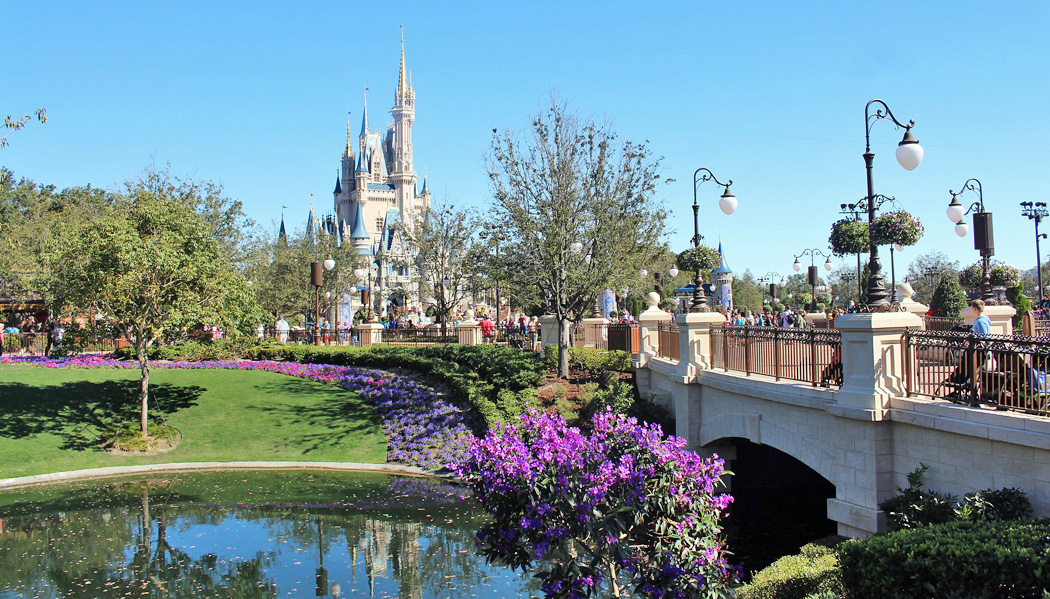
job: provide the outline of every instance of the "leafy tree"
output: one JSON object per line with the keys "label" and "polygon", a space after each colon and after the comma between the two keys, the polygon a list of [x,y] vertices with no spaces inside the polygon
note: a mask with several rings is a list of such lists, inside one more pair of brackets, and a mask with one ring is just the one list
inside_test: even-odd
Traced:
{"label": "leafy tree", "polygon": [[178,329],[204,323],[216,323],[228,329],[252,330],[258,321],[258,311],[246,279],[233,268],[204,219],[177,198],[156,194],[136,185],[129,194],[115,197],[109,210],[92,221],[66,227],[49,243],[45,258],[49,269],[48,292],[54,304],[66,306],[74,312],[96,310],[112,321],[116,329],[129,340],[140,367],[140,423],[143,436],[147,436],[149,387],[149,350],[168,329]]}
{"label": "leafy tree", "polygon": [[74,224],[89,221],[108,204],[110,194],[90,186],[69,188],[58,192],[53,185],[43,185],[24,178],[16,182],[11,171],[4,169],[0,171],[0,294],[19,301],[28,300],[42,291],[44,271],[43,253],[46,244],[59,230]]}
{"label": "leafy tree", "polygon": [[542,589],[548,598],[603,596],[603,586],[615,597],[625,596],[620,589],[629,585],[637,595],[645,598],[723,596],[730,579],[718,519],[732,498],[714,493],[724,472],[722,460],[705,459],[685,449],[685,440],[673,437],[665,438],[657,425],[639,425],[637,420],[606,411],[594,416],[592,433],[586,435],[574,427],[567,427],[561,416],[532,412],[522,416],[520,425],[491,429],[485,438],[472,442],[470,458],[457,468],[491,519],[477,532],[479,550],[488,559],[524,569],[544,567],[536,576],[543,580]]}
{"label": "leafy tree", "polygon": [[748,268],[742,276],[733,280],[732,285],[734,304],[735,307],[741,309],[748,309],[754,312],[760,311],[763,306],[764,286],[756,281]]}
{"label": "leafy tree", "polygon": [[956,276],[942,276],[930,303],[932,314],[936,316],[958,318],[961,312],[967,305],[967,299],[959,284]]}
{"label": "leafy tree", "polygon": [[413,226],[405,230],[406,238],[418,251],[416,257],[417,275],[422,294],[435,302],[441,321],[442,336],[447,335],[447,322],[454,308],[470,296],[471,281],[475,276],[474,265],[471,260],[472,233],[474,229],[473,218],[469,213],[443,206],[432,206],[425,215],[420,215]]}
{"label": "leafy tree", "polygon": [[948,277],[958,280],[959,262],[950,260],[943,252],[933,251],[916,257],[909,265],[905,279],[914,288],[918,300],[926,303],[931,301],[942,277]]}
{"label": "leafy tree", "polygon": [[644,144],[620,142],[608,126],[583,121],[554,98],[548,108],[534,117],[527,138],[521,139],[509,132],[495,133],[488,168],[494,188],[493,221],[504,224],[512,235],[507,257],[515,266],[515,274],[522,282],[549,293],[550,309],[558,322],[559,374],[567,377],[570,323],[581,319],[604,289],[624,289],[637,279],[639,270],[661,256],[665,212],[654,203],[654,188],[659,179],[658,164]]}

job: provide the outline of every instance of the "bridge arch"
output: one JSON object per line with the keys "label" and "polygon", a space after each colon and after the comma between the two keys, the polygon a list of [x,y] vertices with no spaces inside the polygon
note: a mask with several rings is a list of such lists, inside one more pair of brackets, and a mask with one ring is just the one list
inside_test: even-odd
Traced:
{"label": "bridge arch", "polygon": [[805,438],[768,420],[764,420],[760,414],[729,414],[704,419],[699,429],[698,440],[701,447],[712,445],[719,439],[732,438],[741,438],[756,444],[769,446],[791,457],[814,471],[837,488],[840,487],[840,481],[835,481],[835,458],[823,445],[821,440]]}

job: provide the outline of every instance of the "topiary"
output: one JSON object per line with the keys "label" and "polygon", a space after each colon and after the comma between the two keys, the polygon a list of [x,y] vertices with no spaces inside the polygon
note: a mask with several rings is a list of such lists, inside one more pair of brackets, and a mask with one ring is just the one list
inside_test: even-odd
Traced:
{"label": "topiary", "polygon": [[957,281],[952,277],[942,277],[935,291],[930,303],[931,310],[933,315],[943,317],[958,318],[962,311],[967,306],[967,300]]}
{"label": "topiary", "polygon": [[1024,288],[1023,282],[1019,282],[1017,285],[1006,288],[1006,298],[1016,310],[1016,315],[1012,318],[1014,329],[1022,327],[1022,320],[1024,313],[1029,312],[1032,308],[1032,302],[1023,294]]}

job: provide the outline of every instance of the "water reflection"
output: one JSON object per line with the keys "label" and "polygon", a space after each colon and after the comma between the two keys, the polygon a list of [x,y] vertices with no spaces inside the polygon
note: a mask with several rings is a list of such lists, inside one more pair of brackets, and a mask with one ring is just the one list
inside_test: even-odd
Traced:
{"label": "water reflection", "polygon": [[459,488],[428,481],[378,475],[290,472],[184,474],[162,478],[121,479],[98,483],[27,489],[0,493],[0,599],[19,597],[55,598],[194,597],[243,598],[309,597],[387,597],[412,598],[539,596],[531,578],[485,563],[473,552],[473,535],[481,515],[461,498]]}

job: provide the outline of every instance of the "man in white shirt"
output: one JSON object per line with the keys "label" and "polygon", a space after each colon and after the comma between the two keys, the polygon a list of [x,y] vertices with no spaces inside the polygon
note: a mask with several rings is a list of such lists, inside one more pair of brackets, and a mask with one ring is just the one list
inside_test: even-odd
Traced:
{"label": "man in white shirt", "polygon": [[283,315],[279,315],[275,325],[276,336],[278,341],[282,343],[287,343],[290,329],[289,323],[283,318]]}

